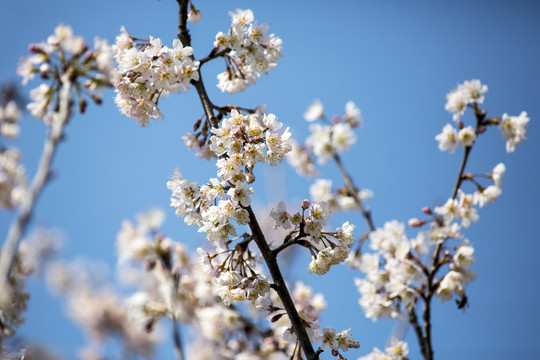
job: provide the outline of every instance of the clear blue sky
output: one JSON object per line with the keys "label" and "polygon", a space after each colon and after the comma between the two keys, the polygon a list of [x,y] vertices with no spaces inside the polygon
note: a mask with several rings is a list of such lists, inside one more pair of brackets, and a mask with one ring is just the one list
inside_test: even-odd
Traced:
{"label": "clear blue sky", "polygon": [[[203,12],[202,22],[191,26],[195,56],[200,59],[210,51],[215,34],[228,28],[230,21],[227,12],[236,8],[252,8],[258,21],[270,24],[270,31],[284,39],[283,57],[276,68],[241,95],[222,95],[215,86],[215,76],[224,67],[220,60],[203,68],[203,75],[213,103],[253,107],[263,103],[287,125],[301,142],[306,137],[308,127],[301,115],[314,98],[322,99],[328,114],[343,113],[346,101],[353,100],[362,109],[365,125],[358,133],[358,145],[343,158],[359,186],[374,190],[376,196],[370,203],[377,226],[391,219],[406,220],[420,215],[422,206],[439,204],[449,197],[462,155],[439,152],[434,137],[452,117],[444,110],[445,94],[461,81],[477,78],[490,87],[484,104],[490,115],[529,113],[531,119],[528,140],[508,156],[499,132],[491,128],[471,154],[469,171],[488,172],[501,160],[508,167],[501,199],[480,211],[480,221],[465,232],[476,248],[478,278],[467,288],[471,306],[464,314],[451,303],[435,301],[433,334],[436,359],[487,359],[536,358],[539,352],[540,308],[536,302],[540,294],[539,236],[537,231],[540,172],[539,164],[540,72],[540,3],[533,1],[313,1],[198,1],[194,4]],[[168,206],[170,195],[164,184],[176,166],[189,178],[204,181],[215,172],[214,164],[198,162],[179,139],[203,113],[195,92],[171,97],[161,104],[165,119],[144,130],[116,110],[109,90],[101,107],[90,106],[86,116],[76,116],[67,129],[67,136],[54,163],[57,176],[39,200],[34,224],[63,228],[69,241],[63,255],[69,259],[85,256],[115,266],[115,237],[123,218],[132,218],[136,212],[158,205],[166,209],[169,217],[163,231],[176,240],[186,242],[194,249],[203,239],[195,231],[187,228]],[[3,53],[0,59],[0,82],[18,80],[14,74],[18,58],[27,54],[28,43],[44,41],[58,23],[68,24],[90,41],[96,35],[113,41],[121,25],[138,38],[152,35],[171,45],[177,31],[177,3],[172,0],[146,0],[82,1],[0,0],[0,28],[3,35]],[[325,277],[308,276],[305,268],[310,259],[303,253],[292,268],[291,279],[302,278],[325,295],[329,306],[321,322],[339,329],[351,328],[362,349],[349,354],[351,360],[375,347],[383,348],[393,325],[390,321],[371,322],[363,317],[352,279],[356,275],[345,269],[334,269]],[[27,338],[44,342],[70,358],[85,340],[66,319],[58,302],[48,296],[41,282],[34,282],[27,322],[20,331]],[[258,172],[273,181],[256,183],[256,206],[283,199],[285,192],[295,199],[307,198],[309,182],[296,176],[286,165],[278,169]],[[32,174],[41,150],[44,127],[27,115],[22,122],[22,134],[17,144],[24,152],[24,162]],[[0,236],[4,238],[11,216],[0,212]],[[411,359],[420,357],[412,330],[406,335],[412,349]],[[328,164],[322,172],[340,183],[336,168]],[[362,219],[354,213],[349,218],[365,231]],[[272,183],[285,176],[286,191]],[[163,358],[171,358],[172,352],[163,351]],[[36,80],[22,91],[37,85]],[[345,219],[338,215],[335,224]]]}

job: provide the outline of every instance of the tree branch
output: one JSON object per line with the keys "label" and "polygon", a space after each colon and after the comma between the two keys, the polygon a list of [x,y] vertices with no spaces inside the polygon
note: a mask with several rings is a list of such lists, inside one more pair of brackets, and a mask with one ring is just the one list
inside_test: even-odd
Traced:
{"label": "tree branch", "polygon": [[[303,322],[298,313],[286,285],[278,265],[277,260],[274,256],[266,240],[253,211],[250,206],[245,209],[248,211],[250,220],[249,225],[256,243],[259,248],[268,268],[275,286],[274,288],[281,300],[290,320],[304,353],[308,360],[313,360],[318,359],[318,354],[316,354],[312,346]],[[213,128],[218,128],[218,122],[213,111],[214,107],[208,96],[202,79],[202,75],[199,68],[199,80],[192,82],[197,91],[208,121],[210,126]],[[178,36],[184,46],[190,46],[190,40],[189,33],[186,27],[188,0],[177,0],[180,7],[179,16],[179,29]]]}
{"label": "tree branch", "polygon": [[51,165],[57,149],[58,144],[62,139],[64,126],[67,124],[72,112],[72,104],[70,96],[71,90],[73,86],[73,80],[69,71],[60,78],[61,88],[59,95],[59,106],[57,112],[53,113],[49,133],[45,141],[43,150],[37,170],[30,187],[24,197],[20,206],[18,215],[11,225],[6,239],[2,249],[0,260],[0,288],[4,289],[8,289],[7,285],[9,274],[11,270],[18,245],[25,232],[33,213],[35,204],[42,190],[46,183],[50,178],[50,173]]}
{"label": "tree branch", "polygon": [[364,208],[363,203],[358,195],[358,190],[353,181],[351,176],[347,172],[343,164],[339,155],[334,152],[333,157],[341,173],[346,185],[347,190],[352,197],[359,208],[365,220],[370,231],[371,232],[375,231],[375,227],[372,219],[371,212],[369,209]]}

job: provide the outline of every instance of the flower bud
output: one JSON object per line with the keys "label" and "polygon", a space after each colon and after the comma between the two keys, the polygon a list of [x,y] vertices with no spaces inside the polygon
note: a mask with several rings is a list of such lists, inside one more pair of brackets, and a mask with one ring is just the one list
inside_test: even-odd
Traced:
{"label": "flower bud", "polygon": [[302,201],[302,209],[304,210],[308,209],[310,205],[310,201],[306,199]]}
{"label": "flower bud", "polygon": [[252,184],[256,179],[255,175],[249,172],[247,173],[246,174],[246,180],[248,184]]}
{"label": "flower bud", "polygon": [[457,125],[460,130],[464,128],[464,124],[462,120],[458,120],[457,123]]}
{"label": "flower bud", "polygon": [[418,218],[411,218],[413,219],[409,219],[408,224],[409,226],[414,228],[418,228],[426,224],[426,220],[422,220]]}
{"label": "flower bud", "polygon": [[482,134],[486,132],[487,128],[488,127],[484,125],[480,125],[482,126],[479,126],[477,130],[477,134]]}
{"label": "flower bud", "polygon": [[423,213],[427,215],[432,215],[432,210],[428,207],[423,207],[422,210]]}

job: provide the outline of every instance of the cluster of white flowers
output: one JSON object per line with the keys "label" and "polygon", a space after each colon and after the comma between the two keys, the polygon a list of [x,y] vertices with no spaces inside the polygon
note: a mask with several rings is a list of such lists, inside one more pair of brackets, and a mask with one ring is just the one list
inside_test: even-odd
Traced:
{"label": "cluster of white flowers", "polygon": [[[477,104],[482,104],[484,100],[484,95],[487,91],[487,86],[481,84],[479,80],[471,80],[458,85],[457,89],[450,92],[447,96],[448,101],[445,108],[449,111],[454,113],[454,120],[458,121],[459,132],[450,124],[446,124],[443,128],[442,132],[434,137],[438,142],[438,146],[441,151],[447,151],[452,154],[455,150],[458,144],[464,147],[471,147],[474,143],[478,135],[486,130],[486,126],[491,125],[497,125],[502,132],[502,136],[506,142],[506,149],[508,153],[515,151],[516,145],[524,141],[528,124],[530,120],[526,112],[521,112],[519,116],[509,116],[505,113],[501,118],[493,118],[485,119],[486,112],[481,113]],[[468,107],[474,107],[477,118],[477,130],[470,126],[464,127],[463,123],[460,118]]]}
{"label": "cluster of white flowers", "polygon": [[[386,223],[382,229],[378,229],[370,234],[370,247],[375,253],[364,253],[360,257],[350,256],[349,265],[366,273],[365,279],[355,279],[356,284],[361,295],[359,302],[368,318],[376,319],[385,317],[394,318],[401,315],[406,316],[408,311],[414,308],[417,300],[427,286],[427,267],[420,262],[424,255],[430,254],[429,258],[434,256],[435,248],[439,248],[438,256],[443,256],[436,263],[448,265],[448,273],[433,281],[435,294],[443,301],[451,299],[455,296],[465,299],[465,286],[477,276],[469,268],[474,262],[473,254],[474,250],[466,239],[456,246],[446,246],[447,241],[451,239],[464,239],[460,231],[460,225],[453,221],[472,208],[472,195],[460,194],[460,199],[444,206],[445,210],[439,207],[436,211],[441,217],[435,215],[427,208],[424,213],[433,215],[435,220],[431,224],[431,229],[420,232],[416,238],[407,239],[404,224],[394,220]],[[427,221],[412,219],[409,224],[416,227],[424,225]],[[466,219],[471,220],[471,216],[467,214]],[[462,218],[462,225],[468,224]]]}
{"label": "cluster of white flowers", "polygon": [[[319,321],[320,313],[325,309],[327,305],[322,294],[314,294],[312,288],[301,282],[297,282],[292,292],[292,296],[296,309],[306,326],[306,331],[313,342],[317,337],[319,326]],[[285,312],[279,298],[275,292],[270,292],[268,296],[258,299],[256,303],[256,308],[263,313],[265,317],[271,317],[270,326],[276,335],[282,346],[289,346],[291,351],[297,341],[296,335],[288,317]]]}
{"label": "cluster of white flowers", "polygon": [[[349,101],[346,105],[346,112],[343,117],[335,116],[332,121],[332,125],[311,124],[310,129],[311,134],[306,140],[306,147],[316,156],[319,163],[323,164],[336,154],[348,151],[353,144],[356,143],[356,137],[353,128],[361,125],[361,116],[360,111],[353,102]],[[308,108],[304,116],[307,121],[314,121],[318,119],[326,120],[323,110],[323,105],[319,100],[315,100]],[[290,156],[289,161],[294,168],[299,168],[293,164],[299,164],[303,160],[298,156],[304,156],[302,152],[299,152]],[[294,155],[298,155],[295,159]]]}
{"label": "cluster of white flowers", "polygon": [[218,82],[218,88],[224,92],[235,93],[243,90],[247,87],[255,84],[257,79],[264,73],[266,73],[277,65],[278,58],[282,56],[281,50],[282,46],[282,40],[273,34],[267,35],[268,25],[265,24],[259,25],[254,20],[254,16],[251,10],[245,10],[237,9],[236,12],[229,13],[232,19],[231,27],[227,33],[219,32],[214,43],[215,50],[226,50],[224,57],[227,65],[227,70],[217,76]]}
{"label": "cluster of white flowers", "polygon": [[[287,345],[278,346],[275,340],[281,333],[258,328],[258,324],[247,318],[239,306],[227,306],[238,300],[259,298],[257,302],[249,302],[252,308],[263,299],[269,299],[271,295],[268,282],[260,275],[245,277],[243,268],[255,274],[261,272],[256,261],[239,247],[229,252],[211,255],[202,249],[198,249],[199,257],[189,255],[184,246],[171,240],[167,249],[158,246],[164,237],[157,232],[164,215],[158,210],[137,214],[137,224],[127,227],[125,221],[116,242],[126,244],[119,247],[119,257],[131,258],[131,263],[140,263],[141,258],[147,260],[144,264],[145,271],[127,267],[126,261],[122,261],[121,273],[124,284],[138,287],[138,291],[126,300],[128,318],[138,324],[137,328],[156,333],[155,326],[164,317],[172,317],[197,329],[199,333],[198,345],[205,349],[213,351],[213,359],[265,359],[274,356],[279,359]],[[143,246],[151,251],[145,251],[143,257],[134,257],[130,255],[138,253],[138,241],[145,243],[154,242],[154,246]],[[127,256],[122,254],[128,243],[127,236],[135,242],[133,250],[127,250]],[[308,295],[305,301],[320,303],[319,297]],[[208,354],[204,351],[197,359],[206,359]],[[136,238],[146,238],[142,242]],[[154,258],[148,255],[153,252]],[[281,331],[280,326],[274,329]]]}
{"label": "cluster of white flowers", "polygon": [[[332,180],[328,179],[317,179],[309,188],[311,199],[316,202],[326,202],[329,209],[332,211],[338,210],[343,211],[358,210],[358,205],[353,197],[349,195],[348,190],[344,187],[332,190]],[[373,192],[368,189],[362,189],[357,191],[357,197],[363,202],[373,198]]]}
{"label": "cluster of white flowers", "polygon": [[99,272],[80,262],[68,263],[55,262],[48,265],[47,278],[49,286],[56,292],[64,297],[66,301],[69,315],[85,332],[91,342],[91,346],[84,350],[85,358],[90,359],[101,358],[105,349],[104,345],[108,337],[119,339],[126,350],[134,354],[139,354],[146,357],[150,357],[156,344],[161,341],[157,333],[149,333],[134,320],[130,316],[130,309],[125,305],[124,300],[102,281],[97,279]]}
{"label": "cluster of white flowers", "polygon": [[447,102],[444,109],[454,114],[453,119],[457,121],[464,113],[467,107],[476,104],[482,104],[484,100],[484,95],[488,90],[487,85],[482,85],[479,79],[473,79],[475,80],[466,81],[462,84],[458,84],[457,88],[447,94]]}
{"label": "cluster of white flowers", "polygon": [[0,208],[5,208],[12,209],[20,204],[27,190],[27,181],[25,167],[20,163],[21,157],[20,152],[14,148],[6,148],[1,150],[0,151]]}
{"label": "cluster of white flowers", "polygon": [[446,124],[440,134],[436,135],[435,139],[439,142],[438,146],[440,151],[447,151],[451,154],[455,152],[458,144],[463,147],[473,146],[477,136],[475,130],[472,126],[468,126],[458,131],[450,124]]}
{"label": "cluster of white flowers", "polygon": [[[12,209],[20,204],[27,189],[27,181],[25,168],[20,162],[22,156],[17,148],[10,146],[3,147],[0,143],[0,208],[5,208]],[[19,136],[19,120],[21,116],[21,112],[15,102],[11,100],[4,106],[0,106],[0,135],[9,139],[13,139]]]}
{"label": "cluster of white flowers", "polygon": [[164,220],[164,212],[159,209],[155,209],[146,213],[138,214],[138,222],[135,224],[128,220],[123,221],[121,230],[118,232],[116,244],[119,257],[118,261],[121,264],[128,261],[139,262],[155,262],[163,254],[171,250],[172,244],[172,240],[168,238],[159,238],[159,241],[154,241],[154,236],[149,232],[154,232],[160,227]]}
{"label": "cluster of white flowers", "polygon": [[315,165],[312,157],[309,151],[306,150],[306,148],[300,145],[295,142],[293,142],[291,151],[287,155],[287,160],[290,165],[294,168],[299,175],[309,177],[315,177],[319,175],[319,173]]}
{"label": "cluster of white flowers", "polygon": [[0,105],[0,135],[10,139],[13,139],[17,137],[20,131],[18,123],[21,117],[21,113],[15,101],[12,100],[3,106]]}
{"label": "cluster of white flowers", "polygon": [[45,79],[52,79],[52,84],[48,85],[43,83],[30,92],[31,102],[26,107],[35,118],[42,119],[48,124],[52,121],[52,114],[54,110],[55,94],[59,91],[62,74],[68,74],[71,81],[78,82],[81,78],[82,83],[76,85],[80,112],[84,112],[87,102],[82,95],[84,89],[95,103],[101,104],[101,92],[103,88],[111,86],[110,82],[115,73],[112,49],[105,40],[95,38],[94,43],[94,49],[90,50],[82,37],[73,35],[73,29],[68,26],[60,25],[55,28],[54,34],[48,37],[47,42],[30,45],[31,56],[22,59],[16,72],[23,77],[23,85],[37,75]]}
{"label": "cluster of white flowers", "polygon": [[159,99],[167,96],[171,93],[177,93],[188,90],[190,81],[199,79],[199,62],[193,59],[193,48],[185,46],[177,39],[173,40],[173,48],[164,47],[160,39],[151,37],[147,40],[138,40],[133,37],[122,27],[121,32],[116,38],[114,49],[114,56],[118,64],[118,75],[115,80],[116,103],[121,112],[127,116],[137,120],[143,127],[148,125],[150,119],[156,119],[164,117],[158,108]]}
{"label": "cluster of white flowers", "polygon": [[435,213],[441,216],[446,224],[451,224],[455,220],[460,219],[462,227],[468,228],[472,222],[477,222],[479,219],[479,215],[477,214],[477,210],[474,206],[474,196],[470,194],[466,194],[461,190],[459,190],[458,195],[460,195],[458,199],[451,198],[442,206],[434,208]]}
{"label": "cluster of white flowers", "polygon": [[[0,341],[13,336],[18,326],[25,321],[23,314],[27,307],[27,303],[30,296],[25,287],[26,280],[31,275],[39,273],[48,257],[58,249],[58,232],[41,229],[36,229],[32,235],[24,239],[20,244],[14,260],[14,265],[10,272],[7,285],[0,285]],[[8,287],[6,289],[2,288],[4,286]]]}
{"label": "cluster of white flowers", "polygon": [[394,318],[400,314],[399,304],[408,307],[414,305],[418,295],[414,288],[416,283],[424,279],[424,275],[418,262],[414,260],[416,252],[418,259],[426,250],[422,243],[408,240],[402,223],[394,220],[385,223],[383,228],[380,228],[370,234],[370,248],[376,252],[362,254],[361,258],[349,257],[349,264],[367,274],[364,279],[354,279],[361,296],[359,303],[365,312],[365,316],[374,320],[385,317]]}
{"label": "cluster of white flowers", "polygon": [[[292,215],[287,212],[284,202],[282,201],[269,213],[275,222],[274,228],[292,229],[287,237],[290,239],[302,240],[302,246],[308,248],[312,254],[312,260],[308,267],[308,272],[322,275],[328,272],[331,266],[339,264],[345,261],[349,254],[351,244],[355,241],[353,233],[355,226],[346,222],[334,232],[325,231],[324,228],[328,223],[328,219],[331,214],[325,202],[317,203],[311,203],[307,200],[302,201],[302,214],[298,211]],[[305,214],[309,208],[309,215]]]}
{"label": "cluster of white flowers", "polygon": [[286,154],[291,148],[291,142],[290,133],[288,127],[282,135],[276,132],[283,125],[276,121],[275,115],[258,113],[246,116],[233,109],[230,118],[224,119],[220,128],[212,129],[213,135],[210,139],[210,148],[219,158],[217,162],[218,172],[220,179],[212,178],[208,184],[199,187],[197,183],[183,179],[181,174],[176,170],[172,180],[167,183],[168,188],[172,191],[171,206],[176,208],[176,215],[184,217],[184,221],[190,225],[198,226],[200,232],[206,232],[208,240],[214,243],[218,251],[226,250],[229,236],[236,236],[236,230],[232,222],[234,218],[239,225],[246,225],[249,221],[249,215],[245,208],[251,204],[250,196],[253,192],[253,188],[247,185],[256,180],[253,174],[254,166],[258,163],[267,162],[271,165],[275,165],[284,159]]}
{"label": "cluster of white flowers", "polygon": [[338,351],[341,350],[345,352],[350,348],[360,348],[359,342],[353,339],[350,334],[351,329],[345,330],[337,334],[334,328],[323,327],[322,331],[319,335],[316,340],[321,342],[321,349],[323,350],[332,349],[333,356],[338,356]]}
{"label": "cluster of white flowers", "polygon": [[409,352],[408,346],[406,342],[399,340],[393,337],[390,343],[386,348],[384,352],[377,348],[374,348],[373,352],[369,354],[358,359],[359,360],[408,360],[407,356]]}
{"label": "cluster of white flowers", "polygon": [[465,295],[465,286],[476,277],[476,273],[468,269],[475,261],[473,256],[474,248],[467,243],[469,242],[464,242],[457,247],[454,254],[450,265],[449,264],[450,271],[441,279],[435,294],[443,301],[450,300],[452,299],[454,295],[463,298]]}

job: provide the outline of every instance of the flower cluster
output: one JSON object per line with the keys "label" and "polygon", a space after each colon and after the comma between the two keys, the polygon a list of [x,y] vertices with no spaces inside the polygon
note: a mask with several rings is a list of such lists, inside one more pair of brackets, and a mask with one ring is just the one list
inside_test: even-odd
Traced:
{"label": "flower cluster", "polygon": [[350,334],[351,329],[345,330],[337,334],[333,328],[323,327],[322,331],[319,335],[317,340],[321,342],[321,350],[332,349],[332,353],[334,356],[338,356],[339,352],[337,351],[341,350],[345,352],[350,348],[360,348],[359,342],[353,339]]}
{"label": "flower cluster", "polygon": [[231,27],[227,33],[219,32],[214,43],[214,52],[223,51],[227,68],[226,71],[217,76],[218,82],[218,88],[224,92],[235,93],[243,90],[247,87],[255,84],[257,79],[264,73],[266,73],[277,65],[278,58],[281,57],[282,40],[273,34],[267,35],[268,25],[265,24],[259,25],[254,20],[254,16],[252,10],[238,10],[229,13],[232,19]]}
{"label": "flower cluster", "polygon": [[[334,116],[330,125],[312,124],[310,128],[311,135],[306,140],[306,146],[317,158],[319,163],[323,164],[336,154],[348,151],[353,144],[356,143],[356,136],[354,133],[353,128],[361,125],[361,113],[354,103],[350,101],[346,105],[346,112],[344,116]],[[310,122],[318,119],[327,120],[324,114],[322,104],[316,99],[310,106],[304,115],[305,119]],[[292,165],[300,163],[301,159],[290,158],[289,161]],[[297,155],[303,155],[300,151]]]}
{"label": "flower cluster", "polygon": [[0,150],[0,208],[5,208],[12,209],[20,204],[27,190],[27,181],[25,168],[20,162],[21,156],[20,152],[14,148],[5,148]]}
{"label": "flower cluster", "polygon": [[134,319],[130,317],[130,311],[121,297],[99,278],[99,271],[82,262],[65,263],[57,261],[48,265],[47,278],[49,286],[59,295],[63,296],[67,303],[68,316],[79,325],[85,332],[91,343],[88,347],[82,350],[81,357],[85,359],[103,358],[107,338],[115,338],[121,340],[120,344],[126,352],[146,357],[150,357],[160,338],[156,333],[149,333]]}
{"label": "flower cluster", "polygon": [[482,104],[484,100],[484,95],[488,90],[487,85],[482,85],[479,79],[473,79],[475,80],[466,81],[462,84],[459,84],[456,89],[447,94],[447,102],[445,106],[446,110],[453,114],[453,118],[456,122],[463,115],[467,107],[476,104]]}
{"label": "flower cluster", "polygon": [[[322,275],[328,272],[331,266],[344,262],[347,258],[350,250],[350,246],[354,241],[354,235],[353,233],[355,226],[346,221],[341,228],[337,228],[335,232],[324,231],[324,227],[328,224],[328,220],[330,213],[325,202],[317,203],[311,203],[305,199],[302,204],[302,213],[298,212],[292,215],[287,212],[284,202],[282,200],[276,208],[271,211],[270,215],[275,221],[275,228],[292,229],[286,238],[292,243],[296,243],[309,249],[312,255],[312,261],[308,267],[308,272]],[[309,208],[309,214],[305,213]]]}
{"label": "flower cluster", "polygon": [[58,249],[58,234],[52,231],[38,229],[30,236],[21,242],[14,260],[14,265],[8,277],[8,288],[4,289],[0,284],[0,341],[12,337],[15,333],[18,326],[24,322],[24,318],[23,314],[27,307],[27,303],[30,296],[25,287],[26,280],[31,275],[39,273],[48,257]]}
{"label": "flower cluster", "polygon": [[[310,339],[315,340],[318,334],[320,313],[325,309],[327,305],[322,294],[313,294],[313,289],[301,282],[297,282],[292,292],[292,296],[296,309],[306,326],[305,326]],[[294,346],[297,341],[296,334],[290,322],[289,318],[284,310],[280,300],[275,292],[270,292],[268,296],[258,299],[256,303],[256,308],[263,313],[265,317],[271,317],[271,321],[270,325],[282,345]]]}
{"label": "flower cluster", "polygon": [[384,352],[377,348],[374,348],[373,352],[369,354],[358,359],[359,360],[408,360],[407,356],[409,352],[408,345],[403,341],[399,340],[393,337],[389,345],[386,347]]}
{"label": "flower cluster", "polygon": [[[17,148],[10,146],[5,146],[0,145],[0,208],[5,208],[12,209],[20,204],[27,189],[27,181],[25,168],[20,162],[22,156]],[[0,106],[0,135],[9,139],[13,139],[17,137],[19,133],[19,127],[18,122],[21,116],[21,112],[15,102],[11,100],[4,106]]]}
{"label": "flower cluster", "polygon": [[43,83],[29,92],[32,102],[28,104],[27,108],[33,116],[50,124],[55,108],[56,95],[60,90],[63,81],[62,76],[67,75],[74,85],[73,90],[78,97],[79,109],[81,113],[85,111],[87,102],[83,96],[85,92],[96,104],[102,103],[101,92],[103,88],[111,86],[110,81],[115,75],[112,50],[106,41],[96,38],[94,42],[94,49],[90,50],[82,37],[74,35],[70,26],[58,25],[55,30],[54,34],[48,37],[47,42],[30,45],[30,51],[34,54],[20,61],[17,73],[23,77],[23,85],[37,75],[44,79],[52,79],[52,84]]}
{"label": "flower cluster", "polygon": [[4,106],[0,105],[0,135],[10,139],[13,139],[17,137],[19,133],[19,127],[18,123],[21,117],[21,113],[15,101],[11,100]]}
{"label": "flower cluster", "polygon": [[[519,116],[509,116],[505,113],[501,118],[486,118],[487,111],[481,111],[478,105],[483,103],[484,99],[484,95],[487,91],[487,86],[481,84],[479,80],[471,80],[458,85],[457,89],[450,92],[447,96],[448,101],[446,105],[447,110],[454,113],[454,118],[457,122],[459,131],[454,128],[451,124],[446,124],[443,128],[442,132],[434,137],[438,142],[438,148],[442,151],[447,151],[452,154],[454,153],[458,145],[465,147],[471,147],[474,143],[478,135],[486,131],[488,125],[497,125],[501,131],[503,137],[506,142],[506,149],[508,153],[515,151],[516,145],[522,142],[525,138],[527,127],[530,120],[526,112],[521,112]],[[468,107],[473,108],[477,119],[476,129],[471,126],[465,127],[460,118]]]}
{"label": "flower cluster", "polygon": [[214,281],[218,287],[217,293],[225,305],[229,306],[234,302],[248,300],[253,301],[265,296],[270,291],[270,285],[259,266],[260,259],[254,256],[251,250],[247,247],[247,243],[240,243],[232,250],[212,255],[200,248],[198,248],[200,262],[203,266],[203,270],[215,279]]}
{"label": "flower cluster", "polygon": [[287,155],[287,160],[290,165],[294,168],[299,175],[309,177],[315,177],[320,175],[314,163],[314,161],[309,151],[307,151],[306,147],[300,145],[295,142],[293,142],[291,151]]}
{"label": "flower cluster", "polygon": [[418,295],[414,286],[425,278],[418,260],[426,250],[421,237],[418,241],[409,241],[406,236],[403,224],[394,220],[384,224],[384,228],[380,228],[370,234],[370,248],[376,252],[362,254],[360,258],[350,257],[349,264],[367,274],[364,279],[356,279],[355,282],[361,295],[359,303],[365,312],[365,316],[374,320],[385,317],[394,318],[400,314],[399,303],[403,304],[406,308],[414,305]]}
{"label": "flower cluster", "polygon": [[[328,179],[317,179],[309,188],[311,199],[316,202],[326,202],[328,207],[332,211],[337,210],[344,211],[357,210],[358,206],[354,197],[350,195],[346,187],[336,188],[338,189],[332,189],[332,180]],[[372,198],[374,194],[370,189],[362,189],[357,191],[357,198],[362,202],[366,201]]]}
{"label": "flower cluster", "polygon": [[[154,332],[155,337],[160,333],[154,330],[160,320],[165,317],[178,320],[198,330],[199,335],[198,346],[206,350],[196,358],[208,359],[206,351],[213,352],[212,359],[252,358],[265,359],[272,356],[279,356],[285,349],[285,345],[279,347],[274,338],[278,335],[272,330],[261,329],[243,314],[238,305],[230,306],[232,302],[247,298],[259,300],[270,297],[268,282],[260,275],[241,278],[246,271],[255,274],[260,272],[257,262],[251,255],[249,249],[238,246],[230,252],[211,255],[199,247],[199,257],[189,255],[184,246],[169,239],[167,246],[163,246],[164,236],[159,234],[158,229],[163,219],[163,212],[155,210],[138,215],[136,225],[126,220],[117,238],[121,269],[121,277],[126,285],[135,285],[138,289],[126,302],[129,319],[137,324],[137,328]],[[129,263],[138,264],[142,259],[145,270],[127,267]],[[255,307],[255,302],[251,302],[251,307]],[[128,249],[131,243],[134,249]],[[147,251],[139,251],[142,247]]]}
{"label": "flower cluster", "polygon": [[212,178],[209,183],[199,187],[197,183],[183,179],[181,174],[177,171],[167,185],[172,192],[171,206],[176,207],[176,215],[184,217],[184,221],[190,225],[198,226],[200,232],[206,232],[208,240],[214,243],[219,251],[226,250],[229,236],[237,236],[235,227],[232,223],[233,219],[240,225],[246,225],[249,221],[249,215],[245,208],[251,204],[250,196],[253,192],[253,188],[249,186],[256,179],[253,170],[257,163],[267,162],[271,165],[275,165],[284,159],[286,154],[291,148],[289,128],[281,135],[276,132],[282,126],[272,114],[257,113],[247,116],[233,109],[230,118],[224,119],[220,128],[212,129],[213,134],[210,140],[210,150],[216,155],[220,157],[217,162],[218,172],[220,179]]}
{"label": "flower cluster", "polygon": [[151,37],[147,40],[140,40],[133,37],[122,27],[121,32],[117,37],[114,49],[114,56],[118,64],[118,75],[114,83],[116,95],[116,103],[121,112],[127,116],[136,120],[144,127],[148,125],[150,119],[156,119],[164,117],[158,108],[158,102],[161,97],[166,97],[171,93],[177,93],[188,90],[190,81],[199,79],[199,62],[193,59],[193,48],[185,46],[177,38],[173,42],[173,48],[164,47],[160,39]]}

